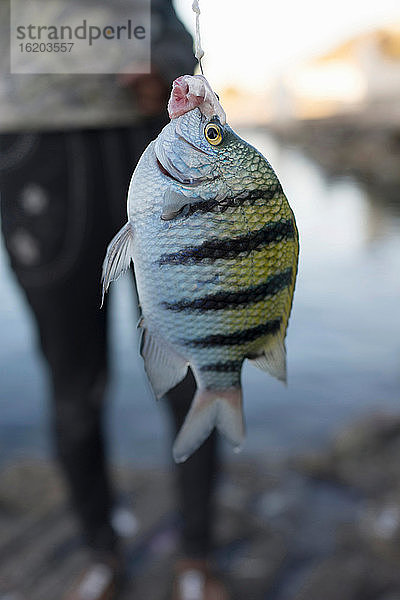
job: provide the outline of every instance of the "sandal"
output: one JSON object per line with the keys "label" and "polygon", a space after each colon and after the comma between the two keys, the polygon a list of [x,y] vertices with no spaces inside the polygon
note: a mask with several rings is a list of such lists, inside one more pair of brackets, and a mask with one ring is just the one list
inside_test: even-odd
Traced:
{"label": "sandal", "polygon": [[120,587],[121,579],[121,567],[112,561],[94,562],[85,570],[77,584],[70,591],[64,598],[64,600],[114,600]]}
{"label": "sandal", "polygon": [[176,562],[172,596],[172,600],[229,600],[230,596],[226,587],[220,579],[212,573],[206,560],[194,560],[184,559]]}

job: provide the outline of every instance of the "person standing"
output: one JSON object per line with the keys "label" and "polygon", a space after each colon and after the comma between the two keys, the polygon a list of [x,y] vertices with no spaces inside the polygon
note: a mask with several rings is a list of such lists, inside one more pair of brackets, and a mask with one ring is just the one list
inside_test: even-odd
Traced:
{"label": "person standing", "polygon": [[[40,344],[50,377],[53,412],[53,428],[57,455],[84,538],[92,557],[91,568],[66,596],[70,600],[79,600],[83,593],[95,600],[114,598],[123,566],[118,538],[111,521],[115,499],[107,465],[102,421],[108,371],[108,303],[100,311],[100,287],[101,267],[107,245],[125,220],[126,194],[131,174],[143,150],[167,122],[166,105],[172,80],[182,74],[192,72],[195,65],[191,38],[177,17],[170,0],[153,0],[152,5],[152,67],[149,75],[122,74],[118,75],[15,75],[8,71],[8,45],[9,1],[0,0],[0,46],[1,52],[0,111],[0,185],[2,230],[11,265],[34,319]],[[187,572],[197,577],[198,600],[223,600],[227,597],[223,586],[209,574],[207,558],[211,547],[212,494],[216,473],[216,439],[214,434],[187,462],[176,468],[182,518],[182,558],[177,565],[173,594],[175,600],[187,600]],[[190,372],[186,379],[167,395],[175,430],[179,431],[196,387]],[[92,596],[87,595],[90,580],[92,584]]]}

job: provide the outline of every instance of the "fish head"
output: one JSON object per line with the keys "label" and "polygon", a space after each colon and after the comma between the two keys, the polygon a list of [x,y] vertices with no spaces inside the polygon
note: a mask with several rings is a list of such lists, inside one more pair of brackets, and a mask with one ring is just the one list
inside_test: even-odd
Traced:
{"label": "fish head", "polygon": [[[168,106],[171,121],[162,131],[155,142],[155,152],[161,169],[170,177],[183,185],[196,186],[215,180],[215,168],[217,157],[216,147],[207,140],[207,131],[211,132],[209,138],[213,143],[212,136],[217,138],[225,123],[225,114],[217,98],[205,78],[201,76],[183,76],[175,80]],[[216,122],[214,127],[210,125],[211,121]]]}
{"label": "fish head", "polygon": [[166,174],[182,184],[189,185],[197,185],[214,179],[215,174],[216,154],[215,148],[208,143],[204,133],[208,120],[199,109],[195,108],[171,121],[162,131],[156,140],[155,151],[158,161]]}
{"label": "fish head", "polygon": [[226,116],[218,97],[212,89],[206,78],[202,75],[185,75],[174,80],[171,95],[168,104],[168,110],[170,118],[174,119],[198,107],[204,116],[210,118],[214,116],[218,117],[221,123],[225,126],[226,120]]}
{"label": "fish head", "polygon": [[160,168],[165,175],[184,188],[196,188],[196,193],[201,199],[222,198],[234,187],[240,191],[243,186],[242,182],[249,177],[248,167],[254,156],[259,161],[260,154],[232,131],[226,122],[226,117],[217,97],[204,77],[198,76],[183,76],[174,81],[168,108],[171,120],[158,136],[155,145],[155,151]]}

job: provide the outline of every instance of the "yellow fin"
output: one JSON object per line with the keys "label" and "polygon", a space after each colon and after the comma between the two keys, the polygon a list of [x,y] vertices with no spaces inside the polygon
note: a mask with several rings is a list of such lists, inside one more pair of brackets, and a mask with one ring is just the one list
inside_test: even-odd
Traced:
{"label": "yellow fin", "polygon": [[263,350],[262,354],[254,359],[250,359],[250,363],[262,370],[267,372],[282,382],[287,383],[286,354],[285,341],[275,336]]}

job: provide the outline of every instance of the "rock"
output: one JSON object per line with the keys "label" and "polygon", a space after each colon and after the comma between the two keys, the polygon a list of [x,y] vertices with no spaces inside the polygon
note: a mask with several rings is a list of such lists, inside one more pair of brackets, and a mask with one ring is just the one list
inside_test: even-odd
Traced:
{"label": "rock", "polygon": [[400,462],[400,418],[386,415],[378,415],[359,422],[347,428],[338,436],[330,449],[322,453],[304,457],[297,463],[297,467],[302,471],[312,477],[333,480],[345,485],[353,487],[370,496],[379,496],[390,491],[400,488],[400,472],[398,466]]}
{"label": "rock", "polygon": [[311,573],[302,587],[301,591],[292,600],[377,600],[397,593],[400,588],[400,574],[397,563],[388,563],[364,552],[362,547],[352,553],[344,553],[333,556],[320,563]]}
{"label": "rock", "polygon": [[[214,559],[229,581],[234,600],[264,600],[267,596],[286,600],[400,600],[400,418],[385,415],[362,420],[345,429],[326,450],[277,464],[229,461],[222,471],[217,495],[216,544]],[[0,487],[0,593],[29,594],[30,600],[55,600],[81,569],[85,559],[79,546],[78,532],[66,507],[63,485],[57,472],[51,465],[24,463],[3,470]],[[171,473],[165,470],[126,470],[115,472],[115,478],[123,492],[126,508],[133,508],[139,529],[125,540],[128,574],[131,582],[121,600],[133,597],[164,600],[168,592],[178,539],[178,517]]]}
{"label": "rock", "polygon": [[368,570],[367,564],[364,558],[350,555],[348,556],[344,555],[330,558],[322,562],[315,568],[314,568],[302,587],[300,591],[292,600],[359,600],[363,589]]}
{"label": "rock", "polygon": [[374,114],[361,111],[357,114],[347,115],[339,115],[334,117],[291,122],[271,125],[270,130],[281,140],[299,145],[308,154],[329,173],[333,175],[354,175],[367,184],[378,188],[382,186],[392,188],[400,186],[400,128],[398,122],[390,119],[378,121],[374,118]]}

